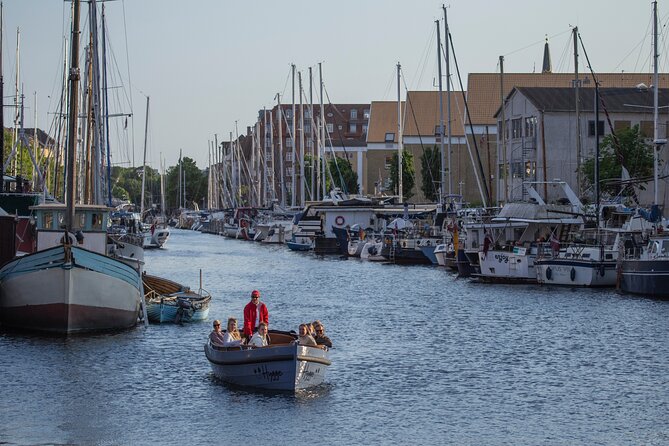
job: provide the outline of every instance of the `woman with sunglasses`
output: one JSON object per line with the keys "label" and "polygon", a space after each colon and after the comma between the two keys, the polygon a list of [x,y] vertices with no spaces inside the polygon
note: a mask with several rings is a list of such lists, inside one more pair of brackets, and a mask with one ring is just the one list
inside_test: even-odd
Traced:
{"label": "woman with sunglasses", "polygon": [[219,345],[223,345],[224,341],[224,334],[221,330],[221,325],[220,320],[213,320],[213,329],[209,336],[210,341],[214,344]]}

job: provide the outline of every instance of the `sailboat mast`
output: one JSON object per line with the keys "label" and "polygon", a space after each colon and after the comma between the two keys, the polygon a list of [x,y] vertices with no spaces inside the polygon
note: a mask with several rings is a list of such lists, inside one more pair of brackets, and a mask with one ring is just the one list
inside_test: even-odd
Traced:
{"label": "sailboat mast", "polygon": [[292,157],[291,159],[292,163],[291,194],[291,207],[296,207],[296,136],[295,138],[296,130],[296,115],[295,92],[295,70],[296,68],[294,64],[291,65],[292,75],[292,113],[291,117],[292,121],[291,132]]}
{"label": "sailboat mast", "polygon": [[398,140],[398,189],[399,203],[403,202],[403,160],[402,127],[401,100],[400,84],[401,68],[399,61],[397,64],[397,118]]}
{"label": "sailboat mast", "polygon": [[439,125],[440,155],[440,202],[443,203],[445,192],[444,190],[445,186],[445,165],[444,142],[444,124],[443,101],[441,58],[441,45],[440,26],[439,19],[435,21],[437,28],[437,46],[438,68],[439,103],[440,124]]}
{"label": "sailboat mast", "polygon": [[284,209],[286,205],[286,200],[285,193],[286,195],[285,180],[284,160],[283,149],[283,114],[280,96],[278,92],[276,96],[278,106],[277,121],[279,147],[278,151],[279,155],[280,173],[280,177],[281,205]]}
{"label": "sailboat mast", "polygon": [[[500,134],[497,135],[498,142],[501,137],[502,155],[503,181],[504,190],[503,199],[506,204],[509,198],[508,192],[508,176],[507,153],[507,147],[505,111],[504,70],[504,56],[499,56],[500,76],[500,100],[501,106],[500,110],[501,124],[499,127]],[[498,198],[497,202],[499,206],[499,199],[500,195],[498,191]]]}
{"label": "sailboat mast", "polygon": [[78,56],[79,50],[80,0],[74,0],[72,27],[71,48],[71,58],[69,80],[69,107],[67,169],[67,186],[66,199],[67,211],[65,217],[66,230],[71,232],[74,228],[75,214],[75,199],[76,175],[75,168],[77,136],[78,98],[78,84],[80,76]]}
{"label": "sailboat mast", "polygon": [[314,200],[316,181],[316,172],[317,168],[315,163],[314,144],[314,125],[313,115],[314,117],[313,108],[313,78],[312,67],[309,67],[309,91],[310,95],[309,118],[309,139],[310,143],[309,150],[309,154],[311,158],[310,180],[310,199]]}
{"label": "sailboat mast", "polygon": [[3,3],[0,3],[0,128],[1,132],[0,139],[0,192],[4,191],[4,117],[4,80],[2,59],[3,51]]}
{"label": "sailboat mast", "polygon": [[305,205],[305,192],[306,187],[304,163],[305,154],[304,145],[305,141],[304,134],[304,115],[303,92],[302,73],[300,72],[298,73],[299,83],[299,93],[300,99],[299,103],[300,107],[300,157],[299,161],[300,163],[300,205],[303,206]]}
{"label": "sailboat mast", "polygon": [[576,149],[577,151],[576,158],[577,190],[578,196],[581,197],[581,155],[582,157],[580,122],[580,98],[579,94],[580,84],[578,66],[578,27],[574,27],[573,32],[574,58],[575,80],[574,78],[575,100],[576,133]]}
{"label": "sailboat mast", "polygon": [[142,170],[141,199],[140,210],[140,220],[144,221],[143,220],[145,205],[144,207],[145,199],[146,170],[147,143],[148,137],[148,129],[149,107],[150,98],[148,95],[146,99],[145,130],[144,135],[143,163]]}
{"label": "sailboat mast", "polygon": [[659,151],[662,144],[666,142],[666,140],[659,140],[659,133],[658,123],[659,117],[659,95],[658,52],[658,34],[657,11],[657,1],[653,1],[653,43],[654,77],[653,83],[654,87],[653,96],[654,94],[654,148],[653,152],[654,168],[654,199],[653,204],[658,204],[658,191]]}
{"label": "sailboat mast", "polygon": [[322,155],[322,172],[321,176],[322,186],[322,197],[326,197],[325,196],[327,192],[326,187],[326,163],[325,148],[326,140],[325,135],[326,125],[326,121],[324,109],[323,88],[322,63],[319,63],[319,72],[320,94],[320,123],[321,127],[320,130],[321,134],[319,150],[319,162],[321,153]]}
{"label": "sailboat mast", "polygon": [[450,70],[450,32],[447,17],[446,7],[442,5],[443,13],[444,11],[445,31],[445,52],[446,74],[447,98],[447,154],[448,190],[448,194],[452,195],[452,175],[451,156],[452,152],[451,147],[452,124],[451,113],[451,93]]}

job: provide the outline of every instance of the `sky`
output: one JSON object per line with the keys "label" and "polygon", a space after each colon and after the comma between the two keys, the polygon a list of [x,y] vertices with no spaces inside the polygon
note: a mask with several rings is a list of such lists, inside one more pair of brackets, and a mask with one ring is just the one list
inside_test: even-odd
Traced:
{"label": "sky", "polygon": [[[177,164],[180,150],[201,168],[207,168],[210,140],[228,140],[230,132],[244,133],[256,120],[258,111],[276,105],[275,95],[282,94],[282,103],[291,102],[290,65],[295,63],[308,89],[308,68],[313,67],[315,98],[318,93],[318,63],[322,63],[324,85],[331,103],[369,103],[376,100],[397,100],[396,63],[402,64],[403,82],[408,90],[437,90],[436,20],[440,21],[442,40],[444,35],[443,2],[430,0],[339,0],[333,3],[319,0],[115,0],[106,2],[110,114],[132,114],[132,118],[110,117],[113,163],[126,166],[142,164],[147,95],[150,99],[147,139],[147,164],[159,169],[161,158],[167,167]],[[577,26],[595,72],[652,72],[651,28],[652,8],[651,1],[627,0],[455,0],[445,3],[451,37],[464,84],[469,72],[499,72],[499,57],[504,55],[504,72],[541,72],[544,40],[549,37],[553,72],[574,72],[571,28]],[[25,126],[49,130],[56,112],[62,83],[64,39],[70,35],[70,2],[59,0],[3,0],[3,64],[5,103],[12,102],[15,89],[17,27],[20,31],[20,85],[25,97]],[[660,40],[660,70],[666,73],[668,52],[665,41],[669,2],[659,2]],[[87,3],[82,3],[82,25],[88,27]],[[5,126],[12,126],[13,110],[5,109]],[[584,56],[580,56],[579,72],[586,71]],[[452,82],[458,83],[452,59]]]}

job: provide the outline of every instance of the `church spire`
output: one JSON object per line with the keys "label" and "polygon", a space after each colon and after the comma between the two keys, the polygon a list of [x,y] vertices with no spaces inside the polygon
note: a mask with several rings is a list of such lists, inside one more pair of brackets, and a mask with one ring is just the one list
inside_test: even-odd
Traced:
{"label": "church spire", "polygon": [[546,35],[546,40],[545,42],[543,60],[542,73],[552,73],[551,62],[549,48],[548,42],[548,38]]}

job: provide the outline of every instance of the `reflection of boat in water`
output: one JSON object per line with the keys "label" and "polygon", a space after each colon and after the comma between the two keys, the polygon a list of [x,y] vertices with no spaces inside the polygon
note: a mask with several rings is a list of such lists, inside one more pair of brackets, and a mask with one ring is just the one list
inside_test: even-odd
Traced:
{"label": "reflection of boat in water", "polygon": [[173,281],[143,273],[142,278],[144,287],[147,315],[150,322],[171,322],[178,323],[200,321],[208,317],[211,299],[211,295],[205,290],[201,289],[197,292],[192,291],[187,287]]}
{"label": "reflection of boat in water", "polygon": [[286,332],[270,331],[271,345],[264,347],[236,347],[228,348],[215,345],[209,342],[204,346],[205,354],[211,365],[213,373],[220,379],[230,384],[267,390],[288,391],[294,391],[314,387],[323,383],[326,369],[331,363],[328,350],[317,347],[297,345],[296,335]]}

